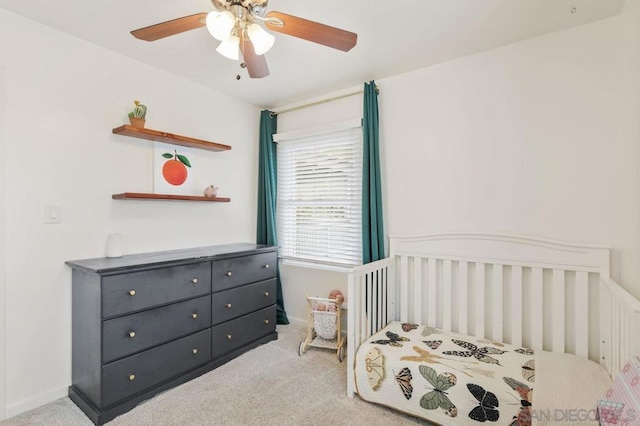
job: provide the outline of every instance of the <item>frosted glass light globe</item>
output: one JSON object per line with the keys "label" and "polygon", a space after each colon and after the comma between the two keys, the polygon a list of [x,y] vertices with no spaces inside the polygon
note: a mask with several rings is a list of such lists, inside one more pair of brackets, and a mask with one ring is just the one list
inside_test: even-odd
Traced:
{"label": "frosted glass light globe", "polygon": [[256,55],[262,55],[269,51],[274,44],[275,40],[274,36],[263,29],[260,25],[254,23],[249,25],[247,29],[247,33],[253,45]]}
{"label": "frosted glass light globe", "polygon": [[223,41],[229,38],[235,25],[235,18],[229,11],[219,12],[212,11],[208,13],[205,21],[207,29],[212,36],[218,40]]}
{"label": "frosted glass light globe", "polygon": [[221,42],[217,48],[217,52],[226,57],[233,60],[239,60],[239,37],[232,35],[225,40]]}

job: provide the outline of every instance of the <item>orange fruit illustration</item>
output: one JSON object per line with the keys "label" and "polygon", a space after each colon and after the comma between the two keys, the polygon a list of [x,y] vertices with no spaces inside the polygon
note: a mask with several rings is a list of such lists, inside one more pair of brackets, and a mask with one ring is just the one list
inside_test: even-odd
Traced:
{"label": "orange fruit illustration", "polygon": [[174,151],[174,154],[167,153],[163,154],[163,157],[168,159],[163,166],[162,173],[165,180],[170,184],[176,186],[182,185],[186,180],[188,176],[187,167],[191,167],[189,161],[185,156],[177,154],[177,151]]}

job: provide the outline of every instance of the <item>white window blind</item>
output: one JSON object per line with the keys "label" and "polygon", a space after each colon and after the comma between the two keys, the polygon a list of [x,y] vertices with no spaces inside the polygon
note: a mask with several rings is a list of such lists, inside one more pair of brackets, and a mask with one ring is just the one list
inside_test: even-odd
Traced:
{"label": "white window blind", "polygon": [[278,134],[273,138],[278,141],[277,154],[278,171],[277,182],[277,227],[280,256],[285,258],[340,265],[356,265],[362,262],[361,221],[362,149],[362,130],[359,126],[316,134],[306,131],[288,136]]}

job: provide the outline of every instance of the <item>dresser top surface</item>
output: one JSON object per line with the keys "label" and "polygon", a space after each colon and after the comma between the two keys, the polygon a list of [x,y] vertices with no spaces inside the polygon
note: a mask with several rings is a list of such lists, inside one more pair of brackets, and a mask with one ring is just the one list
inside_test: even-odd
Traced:
{"label": "dresser top surface", "polygon": [[69,266],[76,269],[80,269],[98,273],[108,273],[135,267],[139,267],[158,266],[195,261],[204,261],[219,258],[231,257],[246,254],[275,251],[278,247],[266,245],[245,243],[239,243],[235,244],[230,244],[156,252],[133,254],[128,255],[118,258],[97,258],[76,260],[64,262]]}

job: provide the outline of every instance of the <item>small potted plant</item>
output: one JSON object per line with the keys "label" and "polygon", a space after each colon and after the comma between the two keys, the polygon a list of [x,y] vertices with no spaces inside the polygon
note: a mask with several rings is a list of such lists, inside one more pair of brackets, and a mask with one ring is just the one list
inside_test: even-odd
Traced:
{"label": "small potted plant", "polygon": [[147,107],[139,102],[138,99],[134,101],[135,106],[133,111],[128,114],[132,127],[144,128],[145,124],[145,116],[146,118]]}

